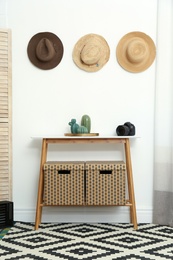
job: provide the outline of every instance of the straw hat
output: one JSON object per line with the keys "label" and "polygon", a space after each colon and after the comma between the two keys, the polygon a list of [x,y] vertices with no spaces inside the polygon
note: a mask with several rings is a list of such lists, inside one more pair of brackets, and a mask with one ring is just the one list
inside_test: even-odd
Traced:
{"label": "straw hat", "polygon": [[79,68],[88,72],[94,72],[99,70],[106,64],[109,59],[110,55],[110,49],[107,42],[106,41],[102,36],[95,34],[87,34],[78,40],[74,47],[72,57],[73,55],[73,60],[75,63]]}
{"label": "straw hat", "polygon": [[54,34],[50,32],[40,32],[42,33],[35,34],[29,41],[27,50],[28,56],[31,62],[37,67],[41,69],[46,70],[52,69],[57,66],[60,62],[62,58],[63,54],[63,45],[60,39]]}
{"label": "straw hat", "polygon": [[145,70],[149,67],[150,67],[154,60],[156,55],[156,49],[155,45],[153,41],[149,36],[144,33],[140,32],[131,32],[122,37],[117,46],[116,50],[116,54],[118,62],[124,69],[130,72],[141,72]]}

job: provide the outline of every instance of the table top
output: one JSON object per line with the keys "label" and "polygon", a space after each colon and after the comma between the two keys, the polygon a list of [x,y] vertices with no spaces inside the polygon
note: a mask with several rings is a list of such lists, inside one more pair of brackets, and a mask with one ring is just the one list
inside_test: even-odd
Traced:
{"label": "table top", "polygon": [[91,136],[91,135],[89,136],[85,135],[81,136],[73,135],[75,136],[70,136],[54,135],[39,135],[37,136],[33,136],[30,138],[37,139],[65,139],[132,139],[139,138],[141,137],[134,135],[136,136]]}
{"label": "table top", "polygon": [[41,139],[45,141],[47,142],[45,143],[82,143],[86,144],[89,143],[125,143],[130,139],[135,139],[139,137],[135,136],[49,136],[44,135],[42,136],[35,136],[31,138],[34,138]]}

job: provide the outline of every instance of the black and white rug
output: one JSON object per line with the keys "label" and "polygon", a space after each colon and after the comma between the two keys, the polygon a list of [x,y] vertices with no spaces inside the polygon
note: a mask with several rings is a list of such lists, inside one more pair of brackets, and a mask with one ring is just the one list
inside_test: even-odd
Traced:
{"label": "black and white rug", "polygon": [[28,260],[52,260],[56,259],[63,260],[93,260],[97,259],[108,260],[147,260],[151,259],[156,260],[173,260],[173,228],[169,227],[152,224],[139,224],[138,230],[134,230],[132,224],[117,224],[95,223],[91,224],[81,223],[58,223],[54,224],[48,223],[41,224],[38,230],[34,231],[34,224],[30,223],[16,222],[14,226],[9,231],[0,241],[0,260],[19,260],[23,259]]}

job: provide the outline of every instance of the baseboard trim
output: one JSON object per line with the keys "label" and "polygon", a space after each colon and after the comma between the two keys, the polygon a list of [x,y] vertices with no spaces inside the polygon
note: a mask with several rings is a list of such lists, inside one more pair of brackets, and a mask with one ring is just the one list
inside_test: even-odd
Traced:
{"label": "baseboard trim", "polygon": [[[42,215],[42,222],[84,222],[90,223],[91,222],[104,223],[108,222],[115,223],[126,223],[130,222],[130,215],[128,207],[44,207]],[[35,222],[35,209],[15,209],[14,214],[14,221]],[[153,208],[142,208],[137,210],[137,223],[152,223],[153,215]]]}

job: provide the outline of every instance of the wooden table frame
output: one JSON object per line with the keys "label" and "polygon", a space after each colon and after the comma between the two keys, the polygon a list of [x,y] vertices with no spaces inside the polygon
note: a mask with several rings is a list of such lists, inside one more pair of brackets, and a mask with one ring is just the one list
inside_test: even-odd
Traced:
{"label": "wooden table frame", "polygon": [[44,187],[43,178],[43,166],[45,163],[47,159],[48,148],[48,144],[86,144],[90,143],[95,144],[115,144],[120,143],[124,144],[125,157],[126,161],[126,170],[127,174],[128,192],[129,198],[126,202],[125,206],[129,206],[130,208],[130,220],[133,225],[134,225],[134,229],[138,229],[137,222],[136,209],[135,200],[134,187],[133,180],[132,167],[130,149],[130,142],[129,137],[84,137],[79,136],[81,137],[68,137],[42,138],[42,149],[41,153],[40,172],[38,188],[37,206],[36,210],[35,225],[35,230],[37,230],[41,221],[42,213],[42,209],[44,205],[43,198]]}

